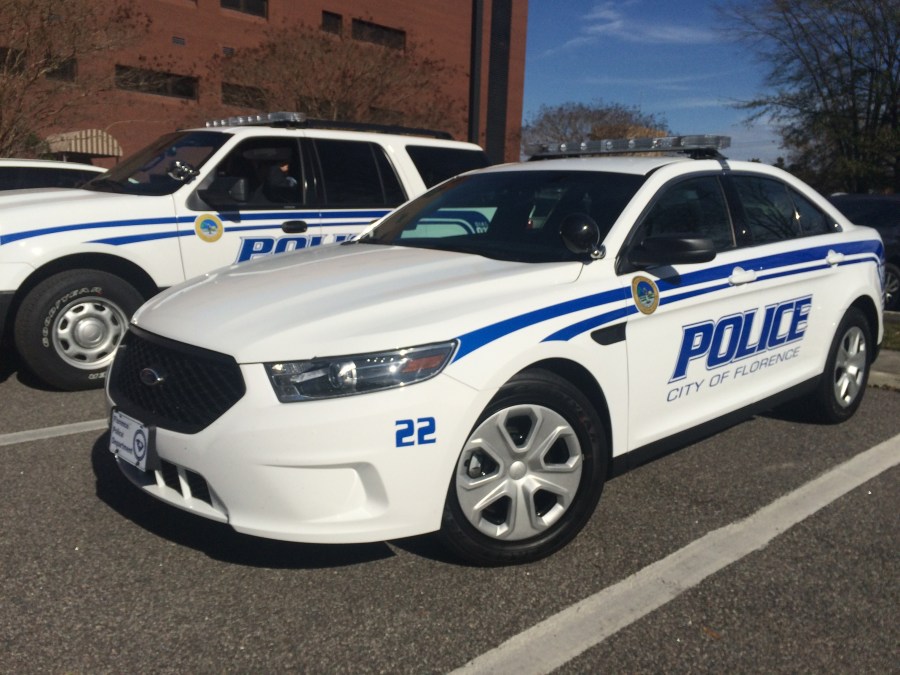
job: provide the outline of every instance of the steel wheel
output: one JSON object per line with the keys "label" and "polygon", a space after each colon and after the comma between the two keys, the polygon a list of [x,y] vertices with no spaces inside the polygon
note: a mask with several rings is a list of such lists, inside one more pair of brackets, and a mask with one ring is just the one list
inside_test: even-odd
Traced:
{"label": "steel wheel", "polygon": [[116,347],[123,336],[128,324],[128,319],[122,309],[117,305],[99,297],[86,297],[78,299],[63,307],[52,324],[50,332],[53,346],[59,356],[64,362],[73,367],[86,370],[94,370],[108,367],[113,358]]}

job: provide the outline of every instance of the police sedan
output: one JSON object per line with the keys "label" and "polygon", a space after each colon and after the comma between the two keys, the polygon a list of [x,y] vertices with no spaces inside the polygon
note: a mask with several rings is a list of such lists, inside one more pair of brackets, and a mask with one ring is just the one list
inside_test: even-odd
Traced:
{"label": "police sedan", "polygon": [[342,543],[384,540],[438,531],[453,553],[475,565],[522,563],[551,554],[575,537],[593,512],[607,478],[776,403],[790,402],[826,423],[842,422],[859,407],[882,334],[883,246],[875,230],[852,225],[829,202],[794,177],[768,165],[725,160],[715,149],[720,137],[654,139],[648,148],[681,151],[647,156],[603,156],[616,142],[556,149],[557,154],[582,156],[497,167],[452,178],[382,219],[354,241],[224,268],[168,290],[138,310],[111,366],[107,388],[111,411],[111,450],[125,475],[141,490],[177,507],[229,525],[241,533],[297,542]]}

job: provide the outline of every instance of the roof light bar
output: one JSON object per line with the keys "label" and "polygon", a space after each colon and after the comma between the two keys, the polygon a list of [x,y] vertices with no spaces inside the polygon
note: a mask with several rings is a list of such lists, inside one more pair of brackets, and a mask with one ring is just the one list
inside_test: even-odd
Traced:
{"label": "roof light bar", "polygon": [[307,117],[305,113],[295,112],[268,112],[270,113],[236,116],[206,121],[205,127],[225,127],[282,124],[301,124],[307,121]]}
{"label": "roof light bar", "polygon": [[684,136],[656,137],[643,137],[594,140],[570,143],[548,144],[538,144],[526,146],[526,154],[534,156],[563,156],[650,152],[713,152],[730,147],[730,137],[714,135],[688,135]]}

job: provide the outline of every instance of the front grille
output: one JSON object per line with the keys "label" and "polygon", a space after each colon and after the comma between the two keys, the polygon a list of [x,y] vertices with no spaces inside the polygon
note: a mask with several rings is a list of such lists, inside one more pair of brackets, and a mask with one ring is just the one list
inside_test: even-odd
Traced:
{"label": "front grille", "polygon": [[[124,412],[146,424],[183,433],[197,433],[220,417],[243,396],[246,390],[239,366],[232,357],[157,336],[132,326],[125,335],[118,349],[109,377],[109,392],[116,406]],[[149,384],[142,381],[141,372],[152,371]]]}

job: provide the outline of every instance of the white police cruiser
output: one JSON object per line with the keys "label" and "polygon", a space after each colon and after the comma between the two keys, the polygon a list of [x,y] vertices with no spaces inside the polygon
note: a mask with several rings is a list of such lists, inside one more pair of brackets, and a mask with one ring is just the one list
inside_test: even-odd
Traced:
{"label": "white police cruiser", "polygon": [[452,175],[489,164],[483,151],[476,145],[451,141],[446,134],[416,129],[346,124],[307,119],[300,113],[272,113],[265,115],[217,120],[204,128],[171,133],[78,190],[13,191],[0,196],[0,336],[7,319],[22,361],[33,373],[51,385],[68,390],[101,385],[116,346],[135,308],[160,290],[217,267],[262,256],[347,239],[396,206]]}
{"label": "white police cruiser", "polygon": [[[882,243],[874,229],[853,226],[827,201],[797,179],[771,166],[727,160],[704,149],[726,138],[655,138],[650,145],[691,150],[706,159],[680,156],[572,158],[496,167],[453,178],[393,212],[353,241],[229,267],[173,288],[152,299],[136,313],[110,370],[111,447],[123,472],[144,491],[173,505],[254,535],[293,541],[330,543],[384,540],[439,530],[454,552],[477,564],[526,562],[551,553],[572,539],[590,517],[608,476],[775,403],[802,398],[816,416],[827,422],[845,421],[859,406],[882,334]],[[598,152],[591,144],[562,153]]]}

